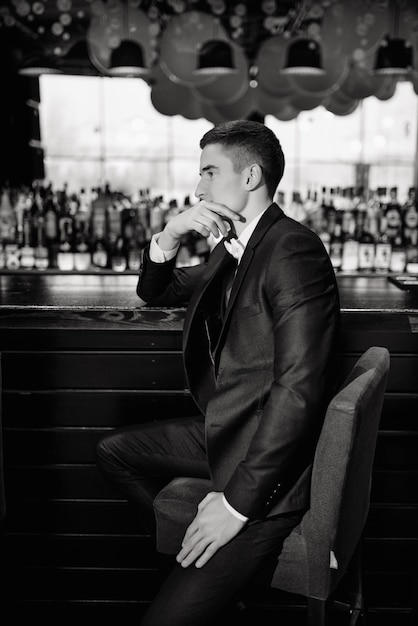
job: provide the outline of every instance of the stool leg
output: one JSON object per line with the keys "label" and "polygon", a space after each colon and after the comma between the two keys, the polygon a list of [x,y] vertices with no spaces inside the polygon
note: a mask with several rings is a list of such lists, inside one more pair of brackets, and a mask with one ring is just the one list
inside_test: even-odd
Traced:
{"label": "stool leg", "polygon": [[363,583],[363,574],[362,567],[363,563],[362,554],[362,539],[361,537],[351,560],[351,565],[352,569],[351,574],[351,587],[349,596],[350,608],[350,617],[349,626],[356,626],[358,620],[360,616],[364,616]]}
{"label": "stool leg", "polygon": [[325,626],[326,601],[316,598],[308,597],[307,602],[307,626]]}

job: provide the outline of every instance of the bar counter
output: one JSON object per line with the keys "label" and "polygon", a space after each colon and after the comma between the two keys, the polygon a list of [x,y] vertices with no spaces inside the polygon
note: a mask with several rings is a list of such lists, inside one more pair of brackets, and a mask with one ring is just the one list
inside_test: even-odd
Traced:
{"label": "bar counter", "polygon": [[[12,610],[15,621],[40,618],[45,626],[58,624],[64,613],[69,620],[84,623],[107,618],[138,623],[156,588],[155,554],[149,537],[119,494],[99,475],[95,463],[96,440],[112,428],[169,416],[192,415],[197,410],[189,393],[183,373],[181,340],[185,308],[138,308],[135,274],[64,274],[19,272],[0,274],[0,348],[2,368],[3,452],[7,511],[0,535],[4,606]],[[408,626],[416,623],[418,536],[418,291],[401,290],[384,276],[338,275],[342,313],[341,380],[364,350],[373,345],[384,345],[390,350],[391,364],[375,456],[370,509],[364,540],[364,591],[369,610],[367,626]],[[257,623],[281,623],[304,624],[304,600],[289,594],[256,590],[252,602],[257,611]]]}
{"label": "bar counter", "polygon": [[[133,310],[139,306],[135,290],[138,277],[134,274],[103,274],[39,273],[21,272],[0,274],[0,309],[18,309],[22,307],[28,309],[55,310]],[[401,289],[388,280],[387,276],[341,274],[337,276],[340,292],[342,312],[359,311],[369,311],[401,313],[418,313],[418,288],[411,291]]]}

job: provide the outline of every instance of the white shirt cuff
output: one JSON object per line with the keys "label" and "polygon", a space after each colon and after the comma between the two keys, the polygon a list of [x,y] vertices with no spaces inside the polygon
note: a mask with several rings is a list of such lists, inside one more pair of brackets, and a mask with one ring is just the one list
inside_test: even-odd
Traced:
{"label": "white shirt cuff", "polygon": [[244,522],[248,521],[249,518],[241,514],[237,511],[229,504],[224,495],[223,496],[223,502],[226,507],[230,513],[240,520]]}
{"label": "white shirt cuff", "polygon": [[158,263],[162,263],[170,260],[176,256],[179,246],[177,246],[173,249],[169,250],[162,250],[159,245],[158,242],[161,232],[153,235],[151,238],[149,253],[150,258],[152,262]]}

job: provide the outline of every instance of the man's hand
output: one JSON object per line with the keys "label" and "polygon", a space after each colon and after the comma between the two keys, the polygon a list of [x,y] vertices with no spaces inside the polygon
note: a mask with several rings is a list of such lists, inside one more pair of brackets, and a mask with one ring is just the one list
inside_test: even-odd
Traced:
{"label": "man's hand", "polygon": [[229,229],[228,220],[239,221],[244,221],[244,218],[224,205],[217,203],[201,200],[196,204],[172,218],[167,223],[159,238],[159,245],[161,249],[166,250],[174,249],[179,243],[183,235],[191,231],[196,231],[206,238],[212,233],[216,239],[220,235],[225,236]]}
{"label": "man's hand", "polygon": [[182,548],[175,559],[185,568],[194,562],[197,568],[203,567],[217,551],[221,547],[230,541],[245,526],[246,522],[240,520],[231,513],[225,506],[222,499],[222,492],[211,492],[198,504],[198,512],[186,532],[182,544]]}

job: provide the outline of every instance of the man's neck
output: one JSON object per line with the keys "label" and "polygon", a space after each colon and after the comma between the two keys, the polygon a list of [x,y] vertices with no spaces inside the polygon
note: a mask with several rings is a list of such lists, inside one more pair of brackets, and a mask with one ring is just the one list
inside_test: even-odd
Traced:
{"label": "man's neck", "polygon": [[264,200],[256,203],[248,204],[244,209],[241,214],[245,218],[245,222],[238,221],[234,223],[234,224],[238,238],[242,232],[246,227],[250,223],[272,203],[272,199],[265,198]]}

